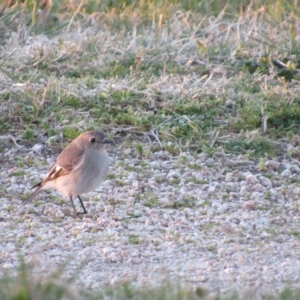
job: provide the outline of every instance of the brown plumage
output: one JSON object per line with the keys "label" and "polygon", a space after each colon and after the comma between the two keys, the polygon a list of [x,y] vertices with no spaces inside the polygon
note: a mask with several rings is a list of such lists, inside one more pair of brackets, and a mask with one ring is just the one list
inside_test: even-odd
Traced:
{"label": "brown plumage", "polygon": [[56,162],[49,170],[44,180],[34,186],[37,189],[26,199],[21,203],[24,205],[30,202],[41,192],[46,189],[56,189],[62,194],[69,198],[76,215],[77,213],[72,198],[77,196],[83,209],[83,213],[87,213],[79,194],[87,193],[97,188],[105,178],[108,171],[109,161],[109,157],[106,151],[105,145],[112,142],[107,139],[104,133],[100,131],[89,131],[80,135],[69,144],[61,153],[58,157]]}

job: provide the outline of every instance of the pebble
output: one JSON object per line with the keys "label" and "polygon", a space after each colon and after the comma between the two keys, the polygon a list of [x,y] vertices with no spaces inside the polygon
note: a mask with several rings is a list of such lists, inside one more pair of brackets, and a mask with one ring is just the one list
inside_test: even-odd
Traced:
{"label": "pebble", "polygon": [[32,147],[32,151],[36,153],[37,154],[41,154],[41,152],[44,148],[44,145],[40,144],[36,144]]}
{"label": "pebble", "polygon": [[285,169],[281,174],[282,177],[290,177],[291,175],[291,173],[290,169]]}
{"label": "pebble", "polygon": [[[43,157],[37,152],[35,165],[27,168],[23,180],[13,173],[21,170],[14,165],[12,151],[7,150],[3,155],[11,161],[11,167],[7,170],[0,168],[1,180],[5,185],[4,195],[1,199],[0,223],[2,228],[0,251],[0,270],[14,270],[18,262],[18,257],[21,253],[27,262],[39,261],[38,267],[45,274],[54,266],[70,261],[66,267],[66,272],[75,271],[79,263],[87,262],[77,276],[83,287],[98,288],[103,284],[133,278],[136,285],[142,285],[144,281],[157,286],[165,278],[176,281],[179,275],[186,279],[194,278],[191,284],[196,287],[204,284],[216,287],[222,292],[237,286],[250,286],[264,282],[269,290],[285,288],[287,277],[290,285],[299,287],[300,261],[292,257],[298,257],[300,242],[296,235],[299,230],[299,202],[300,188],[292,176],[299,174],[299,166],[293,161],[278,162],[272,159],[265,163],[268,175],[253,169],[254,163],[238,156],[210,157],[204,153],[196,154],[182,153],[174,158],[165,151],[154,152],[148,157],[136,158],[136,152],[120,148],[111,153],[112,163],[109,171],[122,185],[117,184],[115,179],[107,179],[100,189],[82,197],[89,214],[82,219],[73,217],[69,201],[56,193],[41,193],[33,203],[19,207],[19,198],[25,193],[29,193],[31,185],[39,180],[53,162],[56,157]],[[139,171],[127,172],[129,166]],[[126,157],[120,161],[125,152]],[[261,271],[264,265],[268,267]]]}

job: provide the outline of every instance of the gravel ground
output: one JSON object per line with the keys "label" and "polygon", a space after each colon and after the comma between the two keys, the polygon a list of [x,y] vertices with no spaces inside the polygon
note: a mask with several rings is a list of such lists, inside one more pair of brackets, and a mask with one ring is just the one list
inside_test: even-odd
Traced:
{"label": "gravel ground", "polygon": [[[273,291],[283,288],[287,285],[300,287],[300,256],[299,201],[300,187],[298,182],[300,163],[294,159],[279,160],[251,161],[242,156],[220,155],[212,158],[205,154],[194,156],[186,152],[174,157],[163,151],[152,153],[145,157],[139,157],[133,147],[120,144],[108,150],[112,160],[108,178],[100,189],[82,197],[89,214],[81,220],[70,216],[72,210],[69,201],[54,192],[41,194],[35,202],[24,207],[20,206],[20,198],[29,194],[32,185],[42,179],[57,156],[57,151],[42,150],[35,144],[35,153],[31,148],[19,149],[14,146],[6,148],[0,155],[2,163],[0,181],[1,185],[0,238],[0,270],[16,269],[19,253],[24,255],[26,261],[35,263],[37,272],[43,275],[67,262],[66,275],[81,267],[77,280],[88,288],[98,288],[104,284],[130,280],[139,285],[146,283],[156,285],[163,281],[180,282],[223,292],[242,288],[246,290],[258,288],[262,291]],[[21,162],[30,162],[26,168]]]}

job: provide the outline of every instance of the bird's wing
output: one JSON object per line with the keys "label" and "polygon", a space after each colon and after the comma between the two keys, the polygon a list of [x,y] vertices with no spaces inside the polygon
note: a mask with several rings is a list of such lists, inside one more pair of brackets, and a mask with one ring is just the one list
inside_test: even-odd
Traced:
{"label": "bird's wing", "polygon": [[43,182],[50,181],[62,176],[67,175],[70,173],[79,166],[82,162],[84,158],[84,151],[80,148],[75,145],[71,145],[74,147],[67,147],[62,151],[57,160],[56,164],[53,165],[48,172]]}
{"label": "bird's wing", "polygon": [[84,154],[84,150],[76,144],[72,143],[71,143],[64,149],[58,157],[56,165],[58,165],[62,168],[70,172],[78,166],[81,162],[83,158]]}
{"label": "bird's wing", "polygon": [[31,188],[36,188],[33,194],[32,194],[22,202],[22,205],[32,201],[32,199],[36,197],[47,185],[51,181],[63,176],[67,175],[72,172],[83,164],[85,157],[83,149],[77,145],[70,143],[61,153],[58,157],[57,162],[49,170],[44,180]]}
{"label": "bird's wing", "polygon": [[50,181],[62,176],[66,175],[70,173],[70,171],[64,168],[57,164],[56,164],[52,166],[48,172],[44,180],[43,179],[43,183],[47,181]]}
{"label": "bird's wing", "polygon": [[69,171],[63,168],[56,164],[52,166],[48,172],[44,180],[35,185],[30,189],[32,189],[36,188],[36,190],[28,197],[22,202],[22,205],[24,205],[32,201],[43,189],[47,182],[51,181],[61,176],[63,176],[69,174]]}

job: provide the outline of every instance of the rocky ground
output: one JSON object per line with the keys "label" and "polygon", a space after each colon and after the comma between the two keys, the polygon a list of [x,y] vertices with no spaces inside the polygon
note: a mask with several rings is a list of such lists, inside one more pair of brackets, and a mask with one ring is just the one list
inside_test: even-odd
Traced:
{"label": "rocky ground", "polygon": [[100,189],[82,197],[89,214],[82,219],[71,217],[72,210],[69,201],[54,192],[41,194],[34,203],[20,207],[21,200],[30,193],[30,187],[42,179],[60,150],[46,150],[41,146],[19,148],[14,145],[7,146],[1,154],[1,206],[0,217],[1,223],[0,265],[2,271],[15,269],[19,263],[18,254],[23,255],[26,261],[35,264],[35,272],[43,276],[65,263],[65,274],[78,273],[78,281],[85,287],[94,289],[106,283],[130,281],[138,285],[146,283],[156,285],[163,281],[176,282],[207,288],[213,291],[246,290],[274,291],[289,286],[299,286],[300,264],[299,196],[300,188],[298,181],[300,166],[298,161],[291,159],[253,161],[244,157],[222,154],[210,157],[206,154],[192,155],[186,152],[174,157],[165,151],[137,153],[133,146],[118,144],[108,150],[112,160],[108,178]]}

